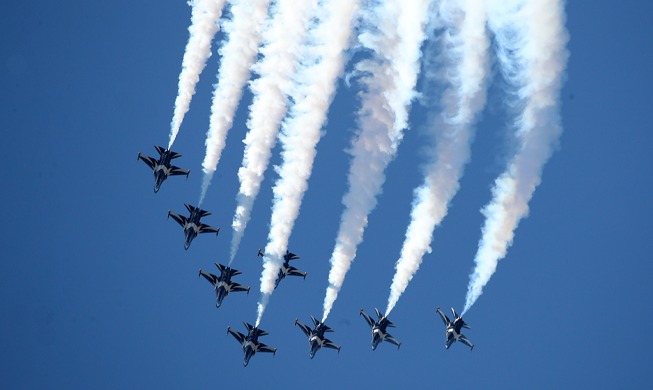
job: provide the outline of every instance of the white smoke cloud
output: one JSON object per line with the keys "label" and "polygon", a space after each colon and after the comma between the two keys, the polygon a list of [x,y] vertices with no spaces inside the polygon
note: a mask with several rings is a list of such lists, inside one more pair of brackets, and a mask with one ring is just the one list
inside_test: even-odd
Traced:
{"label": "white smoke cloud", "polygon": [[324,305],[323,323],[329,314],[356,253],[357,247],[361,242],[369,213],[373,210],[385,179],[384,170],[394,157],[407,125],[409,106],[415,95],[415,87],[420,66],[421,45],[425,37],[425,26],[428,16],[430,0],[415,0],[408,2],[395,0],[379,3],[365,14],[365,31],[359,35],[359,41],[363,47],[373,52],[373,57],[357,65],[357,71],[364,75],[361,80],[366,90],[361,94],[362,106],[358,114],[359,131],[354,140],[350,152],[353,158],[348,176],[349,189],[343,198],[344,210],[331,260],[331,267]]}
{"label": "white smoke cloud", "polygon": [[282,256],[287,249],[289,238],[300,208],[304,192],[306,191],[323,125],[326,120],[327,112],[335,94],[338,77],[343,73],[345,62],[345,53],[349,46],[354,22],[359,6],[357,1],[347,0],[331,0],[323,3],[317,13],[317,24],[311,31],[307,56],[297,74],[297,84],[292,96],[295,103],[288,117],[283,124],[283,130],[280,138],[283,147],[282,156],[282,164],[277,170],[280,176],[274,187],[274,200],[263,274],[261,278],[261,291],[264,296],[268,296],[274,291],[274,283],[282,262]]}
{"label": "white smoke cloud", "polygon": [[489,25],[495,36],[500,64],[516,101],[519,112],[514,126],[518,148],[507,169],[495,182],[491,201],[483,210],[486,219],[475,260],[476,266],[470,278],[463,315],[474,304],[495,271],[500,259],[504,258],[514,238],[514,232],[520,220],[528,215],[528,203],[541,180],[542,169],[557,142],[562,130],[560,123],[558,109],[562,75],[569,55],[565,47],[568,37],[564,24],[563,0],[488,0],[488,13]]}
{"label": "white smoke cloud", "polygon": [[218,29],[217,22],[221,15],[225,0],[197,0],[188,2],[192,7],[191,25],[189,29],[190,36],[186,46],[182,62],[182,70],[179,76],[178,93],[175,104],[168,149],[172,147],[185,115],[188,111],[200,75],[204,68],[207,60],[211,55],[211,43]]}
{"label": "white smoke cloud", "polygon": [[[485,103],[489,40],[486,33],[486,10],[474,0],[444,0],[438,4],[437,23],[442,27],[438,48],[441,53],[436,60],[425,64],[425,77],[430,81],[436,81],[446,89],[442,94],[440,116],[428,126],[435,143],[429,154],[432,159],[426,168],[424,183],[414,191],[415,196],[411,213],[411,218],[391,286],[386,315],[391,312],[419,268],[426,252],[430,252],[433,231],[442,221],[447,214],[449,204],[459,188],[459,181],[470,155],[470,144],[474,136],[473,125],[478,112],[483,108]],[[435,91],[427,91],[427,98],[436,95]]]}
{"label": "white smoke cloud", "polygon": [[267,16],[270,0],[231,0],[231,20],[224,23],[223,28],[228,37],[219,52],[222,58],[213,95],[209,128],[206,141],[206,154],[202,165],[204,173],[199,205],[203,202],[225,145],[228,132],[232,126],[234,115],[242,96],[242,90],[250,75],[250,68],[256,58],[261,38],[261,32]]}
{"label": "white smoke cloud", "polygon": [[263,35],[262,59],[253,67],[260,77],[252,81],[250,85],[254,98],[249,108],[248,131],[244,141],[245,147],[242,165],[238,172],[240,183],[236,210],[232,223],[233,233],[231,247],[231,262],[234,259],[251,213],[251,209],[260,189],[278,133],[281,122],[287,111],[289,95],[292,91],[295,74],[303,53],[303,49],[310,19],[317,7],[317,0],[303,0],[298,2],[290,1],[279,1],[273,8],[273,16]]}

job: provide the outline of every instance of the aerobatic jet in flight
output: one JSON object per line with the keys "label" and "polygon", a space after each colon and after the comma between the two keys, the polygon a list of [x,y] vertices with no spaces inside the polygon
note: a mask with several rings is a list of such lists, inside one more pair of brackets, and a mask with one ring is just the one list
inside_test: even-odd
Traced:
{"label": "aerobatic jet in flight", "polygon": [[468,346],[473,350],[474,346],[461,332],[461,328],[471,328],[463,321],[462,317],[459,317],[453,308],[451,308],[454,318],[453,322],[445,315],[438,306],[436,313],[440,315],[446,327],[446,333],[445,346],[447,350],[455,341],[459,341]]}
{"label": "aerobatic jet in flight", "polygon": [[386,331],[386,327],[395,327],[395,325],[387,319],[388,318],[381,313],[375,307],[375,311],[379,321],[375,321],[361,309],[359,314],[363,316],[370,327],[372,332],[372,350],[375,350],[377,348],[378,344],[385,340],[395,345],[399,348],[401,344],[392,336]]}
{"label": "aerobatic jet in flight", "polygon": [[220,307],[224,298],[231,292],[238,291],[246,291],[249,295],[250,287],[245,287],[230,280],[232,277],[241,274],[241,272],[237,270],[218,263],[214,263],[220,272],[220,276],[208,273],[200,269],[198,277],[201,275],[214,286],[216,297],[216,307]]}
{"label": "aerobatic jet in flight", "polygon": [[200,222],[202,217],[211,215],[211,213],[200,208],[185,204],[185,206],[190,213],[189,217],[179,215],[169,210],[168,213],[168,217],[172,217],[177,223],[183,227],[185,236],[185,242],[184,249],[188,249],[193,239],[200,233],[216,233],[216,237],[219,233],[220,228],[215,228]]}
{"label": "aerobatic jet in flight", "polygon": [[[300,271],[296,268],[290,265],[289,262],[300,258],[301,257],[297,255],[286,250],[286,253],[283,257],[284,261],[280,269],[277,277],[275,283],[275,289],[277,288],[281,280],[288,276],[301,276],[305,279],[307,274],[306,272]],[[260,249],[258,249],[258,256],[265,256],[264,252]]]}
{"label": "aerobatic jet in flight", "polygon": [[276,352],[276,348],[272,348],[258,341],[258,337],[263,336],[269,333],[257,328],[246,322],[244,324],[248,331],[247,336],[241,333],[233,330],[228,326],[228,333],[231,333],[241,345],[244,353],[244,358],[243,365],[247,366],[251,357],[255,355],[256,352],[271,352],[274,356]]}
{"label": "aerobatic jet in flight", "polygon": [[340,350],[341,346],[336,345],[328,339],[324,337],[324,333],[329,332],[333,332],[333,329],[332,329],[312,316],[310,317],[314,324],[314,328],[310,329],[307,325],[303,324],[296,318],[295,326],[299,325],[301,329],[309,339],[308,342],[310,347],[309,356],[312,359],[317,351],[322,347],[324,347]]}
{"label": "aerobatic jet in flight", "polygon": [[170,176],[181,175],[185,175],[188,177],[190,171],[171,165],[171,160],[182,156],[180,154],[156,145],[154,146],[159,154],[159,159],[142,155],[139,151],[137,159],[141,159],[146,164],[153,170],[155,180],[154,193],[158,192],[162,183]]}

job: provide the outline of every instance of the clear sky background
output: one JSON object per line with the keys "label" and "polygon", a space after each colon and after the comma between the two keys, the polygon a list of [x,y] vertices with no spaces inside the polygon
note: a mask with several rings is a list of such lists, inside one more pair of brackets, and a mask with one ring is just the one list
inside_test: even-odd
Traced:
{"label": "clear sky background", "polygon": [[[0,239],[0,382],[2,388],[323,388],[356,386],[482,388],[650,388],[653,308],[652,208],[653,130],[650,112],[653,84],[652,3],[640,1],[569,1],[566,6],[570,56],[561,97],[562,134],[560,147],[545,167],[542,185],[538,188],[506,258],[465,320],[473,327],[465,333],[477,347],[472,351],[459,343],[444,349],[444,327],[435,314],[436,306],[462,308],[484,217],[478,212],[490,199],[490,186],[505,167],[509,122],[496,76],[473,144],[472,157],[448,215],[434,236],[433,249],[391,315],[401,350],[385,342],[372,353],[370,331],[358,310],[386,307],[390,283],[408,222],[413,188],[420,183],[426,109],[413,105],[411,127],[387,173],[386,183],[356,258],[327,322],[336,332],[329,336],[343,351],[322,350],[310,361],[306,337],[292,323],[320,316],[349,163],[345,150],[355,129],[356,89],[341,84],[331,110],[306,196],[289,247],[303,257],[294,264],[309,274],[306,280],[287,277],[273,295],[260,327],[271,333],[262,341],[278,349],[276,356],[259,354],[243,369],[241,347],[226,332],[228,326],[244,331],[242,321],[255,322],[261,263],[255,251],[266,244],[274,171],[268,172],[234,266],[243,272],[235,281],[252,286],[251,294],[232,293],[217,310],[212,286],[196,276],[199,267],[214,273],[213,262],[228,262],[231,228],[250,94],[246,92],[203,207],[213,213],[204,222],[223,229],[219,237],[201,236],[184,252],[181,227],[166,218],[167,210],[184,211],[183,203],[195,204],[199,196],[211,93],[220,57],[211,56],[173,149],[183,155],[177,164],[192,171],[188,180],[173,177],[154,195],[151,171],[135,158],[139,151],[154,156],[154,144],[166,146],[191,9],[183,1],[37,2],[3,2],[0,6],[0,97],[2,161],[0,203],[4,222]],[[277,147],[272,163],[280,162]]]}

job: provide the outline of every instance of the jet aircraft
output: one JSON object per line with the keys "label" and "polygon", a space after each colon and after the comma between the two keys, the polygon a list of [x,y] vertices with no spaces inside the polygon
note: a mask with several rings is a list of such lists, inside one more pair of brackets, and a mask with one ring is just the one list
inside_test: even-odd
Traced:
{"label": "jet aircraft", "polygon": [[365,319],[372,331],[372,350],[375,350],[377,348],[378,344],[385,340],[395,345],[399,348],[401,344],[392,336],[386,331],[386,327],[395,327],[395,325],[387,319],[388,318],[381,313],[375,307],[375,311],[379,321],[375,321],[361,309],[360,313]]}
{"label": "jet aircraft", "polygon": [[146,164],[153,170],[155,180],[154,193],[158,192],[162,183],[170,176],[181,175],[185,175],[188,177],[190,171],[171,165],[171,160],[182,156],[180,154],[156,145],[154,146],[159,154],[159,159],[142,155],[139,151],[137,159],[141,159]]}
{"label": "jet aircraft", "polygon": [[[281,267],[275,282],[275,289],[277,288],[281,280],[288,276],[302,276],[305,280],[307,273],[300,271],[298,269],[290,265],[289,262],[300,258],[301,257],[297,255],[286,250],[286,254],[282,257],[284,258],[284,262]],[[265,256],[264,252],[260,249],[258,249],[258,256]]]}
{"label": "jet aircraft", "polygon": [[461,332],[461,328],[465,328],[469,329],[470,327],[463,320],[461,316],[460,318],[452,307],[451,309],[453,314],[454,320],[452,323],[439,307],[438,306],[436,313],[439,314],[446,327],[446,333],[445,346],[447,350],[455,341],[459,341],[468,346],[473,350],[474,346]]}
{"label": "jet aircraft", "polygon": [[314,328],[310,329],[307,325],[303,324],[296,318],[295,326],[299,325],[301,329],[309,339],[308,341],[310,346],[309,357],[312,359],[317,351],[322,347],[324,347],[340,350],[341,346],[336,345],[328,339],[324,337],[324,333],[329,332],[333,332],[333,329],[332,329],[312,316],[310,317],[314,324]]}
{"label": "jet aircraft", "polygon": [[224,298],[231,292],[238,291],[246,291],[249,295],[250,287],[245,287],[237,283],[231,281],[231,277],[241,274],[241,272],[237,270],[218,263],[214,263],[220,272],[220,276],[208,273],[200,269],[198,277],[201,275],[214,286],[216,297],[216,308],[220,307]]}
{"label": "jet aircraft", "polygon": [[234,338],[241,344],[244,354],[243,366],[247,366],[251,357],[255,355],[256,352],[269,352],[273,353],[273,357],[276,353],[276,348],[272,348],[258,341],[258,338],[269,333],[257,328],[246,322],[243,322],[248,332],[247,335],[241,333],[233,330],[228,326],[228,333],[231,333]]}
{"label": "jet aircraft", "polygon": [[177,223],[183,227],[185,236],[185,242],[184,249],[188,249],[192,241],[198,234],[203,233],[214,232],[218,235],[220,229],[208,226],[200,221],[202,217],[210,215],[212,213],[185,203],[186,208],[190,214],[188,218],[177,214],[169,210],[168,213],[168,217],[172,217]]}

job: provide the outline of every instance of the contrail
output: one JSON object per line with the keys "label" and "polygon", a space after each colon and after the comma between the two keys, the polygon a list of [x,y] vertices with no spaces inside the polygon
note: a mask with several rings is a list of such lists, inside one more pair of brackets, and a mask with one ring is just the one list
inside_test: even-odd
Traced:
{"label": "contrail", "polygon": [[228,34],[227,39],[219,51],[222,58],[218,74],[218,81],[214,88],[209,128],[206,141],[206,153],[203,163],[204,175],[199,203],[201,206],[223,151],[229,129],[232,127],[234,114],[240,101],[243,88],[250,76],[250,68],[256,57],[261,38],[261,31],[267,16],[270,0],[231,0],[231,8],[232,20],[224,23],[224,31]]}
{"label": "contrail", "polygon": [[264,268],[261,278],[261,288],[262,298],[259,306],[257,323],[260,322],[261,316],[274,289],[275,280],[282,263],[282,256],[287,249],[288,240],[299,212],[304,192],[306,191],[323,125],[326,119],[327,112],[335,94],[338,78],[343,72],[346,58],[345,53],[349,46],[355,18],[359,9],[358,0],[329,0],[322,3],[317,12],[317,23],[310,33],[306,57],[298,71],[296,88],[291,95],[295,103],[283,124],[280,138],[282,145],[282,165],[276,169],[280,175],[273,189],[274,197],[268,243],[265,249]]}
{"label": "contrail", "polygon": [[219,27],[217,22],[221,15],[225,0],[192,0],[188,3],[192,6],[191,25],[189,29],[189,36],[182,62],[182,70],[179,76],[178,95],[175,101],[174,115],[171,124],[171,130],[168,150],[172,147],[184,117],[188,111],[192,97],[195,93],[195,87],[204,68],[207,60],[211,55],[211,43]]}
{"label": "contrail", "polygon": [[364,74],[361,81],[365,89],[361,94],[362,105],[358,113],[358,132],[351,146],[350,153],[353,157],[348,176],[349,189],[342,199],[345,209],[342,215],[335,246],[330,260],[331,266],[324,304],[323,322],[327,318],[336,299],[350,265],[355,257],[357,247],[361,242],[369,214],[376,205],[376,199],[385,180],[384,170],[395,155],[398,146],[408,125],[408,113],[411,102],[415,95],[415,87],[420,67],[421,45],[425,37],[425,27],[429,12],[430,0],[417,0],[405,1],[393,0],[379,3],[364,16],[366,30],[357,37],[363,47],[373,52],[373,57],[357,65],[357,71]]}
{"label": "contrail", "polygon": [[304,0],[300,1],[277,1],[273,7],[273,16],[263,35],[262,58],[253,69],[261,76],[250,83],[250,88],[254,97],[249,109],[249,117],[247,123],[248,131],[244,139],[245,147],[242,165],[238,172],[240,187],[237,197],[237,207],[232,223],[234,233],[232,237],[230,263],[234,259],[250,215],[254,200],[258,194],[278,133],[281,122],[288,109],[288,97],[291,92],[297,68],[301,59],[309,22],[317,7],[317,0]]}
{"label": "contrail", "polygon": [[518,145],[516,153],[504,173],[496,179],[492,192],[492,200],[482,211],[486,219],[475,260],[476,267],[471,275],[463,315],[474,304],[496,269],[499,260],[505,257],[508,248],[512,243],[515,230],[520,220],[528,215],[528,203],[541,180],[542,167],[550,156],[562,131],[558,109],[561,78],[569,55],[565,47],[568,37],[564,24],[564,2],[560,0],[488,0],[488,18],[490,28],[494,33],[497,44],[499,62],[513,94],[520,112],[515,122],[515,134]]}
{"label": "contrail", "polygon": [[[478,112],[485,106],[489,42],[486,32],[486,13],[484,7],[475,0],[446,0],[441,2],[436,16],[444,29],[439,42],[440,58],[435,64],[427,63],[425,67],[426,80],[437,82],[445,88],[440,105],[441,112],[436,121],[430,124],[430,130],[435,143],[429,154],[433,160],[427,166],[423,184],[415,190],[411,218],[391,286],[386,315],[391,312],[421,264],[424,254],[431,251],[430,246],[434,229],[441,223],[448,211],[449,204],[459,188],[459,181],[470,156],[470,144],[474,136],[473,126]],[[433,90],[426,95],[434,95]]]}

